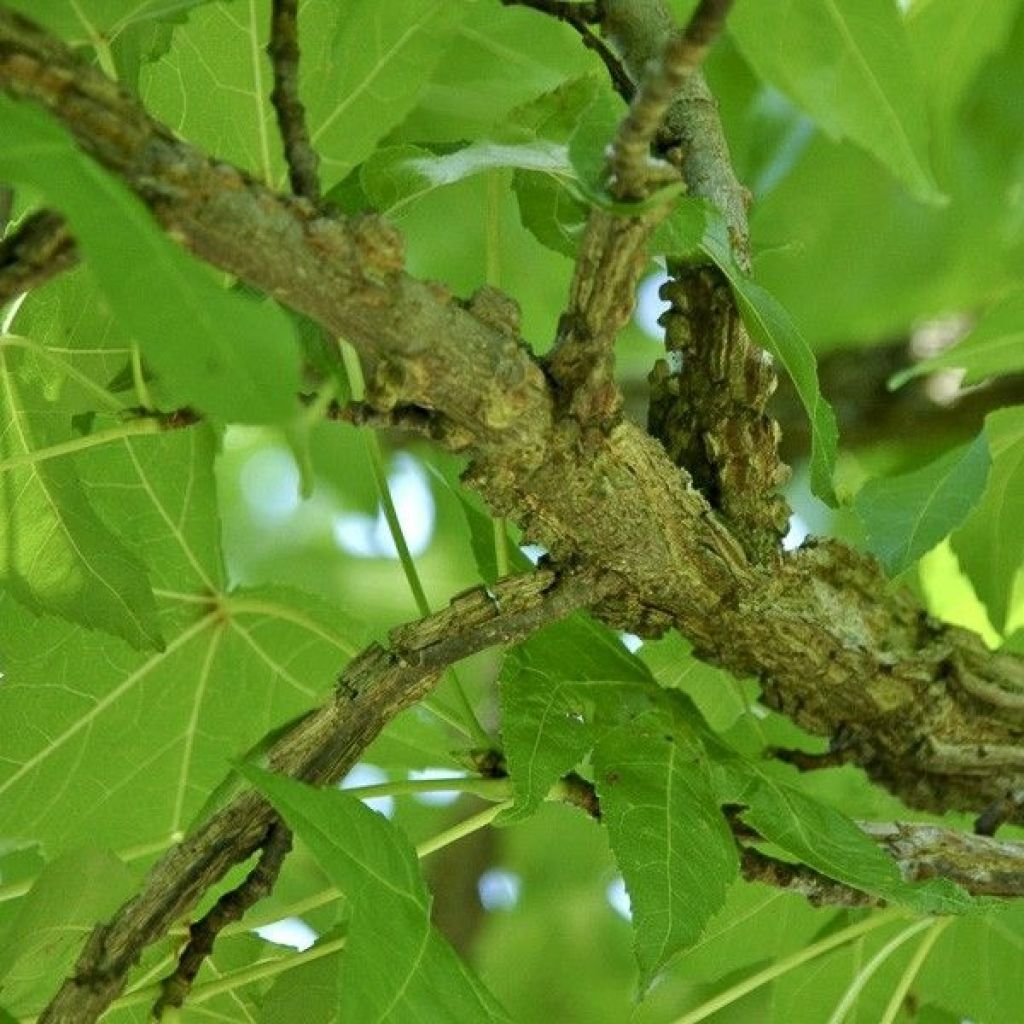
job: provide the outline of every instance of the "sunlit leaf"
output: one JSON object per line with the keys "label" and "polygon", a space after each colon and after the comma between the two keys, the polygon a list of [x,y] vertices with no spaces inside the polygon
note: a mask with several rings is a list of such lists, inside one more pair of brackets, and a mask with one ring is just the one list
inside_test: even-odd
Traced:
{"label": "sunlit leaf", "polygon": [[1020,528],[1024,519],[1024,406],[1016,406],[991,413],[986,419],[984,432],[992,458],[992,465],[985,491],[980,503],[960,529],[953,535],[952,544],[961,566],[969,577],[978,596],[986,606],[993,625],[1000,631],[1005,630],[1010,611],[1014,581],[1024,562],[1024,531]]}
{"label": "sunlit leaf", "polygon": [[346,895],[350,909],[348,936],[338,981],[338,1010],[340,1019],[401,1024],[429,1020],[472,1023],[511,1020],[430,922],[431,896],[421,876],[415,851],[395,825],[340,790],[318,790],[247,767],[243,773],[271,799],[291,828],[306,842],[333,883]]}
{"label": "sunlit leaf", "polygon": [[719,808],[702,747],[683,725],[657,708],[603,734],[594,753],[595,776],[603,821],[630,897],[634,927],[634,945],[644,986],[679,952],[699,938],[710,918],[723,904],[727,887],[736,876],[739,864],[735,841]]}
{"label": "sunlit leaf", "polygon": [[767,7],[752,0],[743,0],[729,16],[729,29],[747,60],[764,79],[791,97],[833,138],[849,138],[867,150],[904,181],[916,196],[933,202],[942,198],[929,163],[926,110],[914,54],[896,5],[888,0],[803,0]]}
{"label": "sunlit leaf", "polygon": [[146,553],[166,643],[163,651],[140,654],[117,640],[45,617],[37,619],[6,598],[0,616],[0,639],[5,677],[0,688],[0,719],[5,723],[3,760],[0,764],[0,834],[43,841],[52,853],[87,839],[114,847],[169,841],[183,830],[237,757],[270,731],[316,704],[364,640],[337,611],[310,597],[281,588],[228,591],[220,552],[212,468],[214,439],[206,429],[196,428],[148,437],[130,438],[79,457],[84,485],[98,512],[117,528],[129,547]]}
{"label": "sunlit leaf", "polygon": [[985,488],[991,462],[986,435],[983,431],[973,443],[959,447],[919,469],[896,477],[870,481],[857,493],[855,508],[867,530],[869,550],[879,558],[890,575],[898,575],[957,528],[976,506]]}
{"label": "sunlit leaf", "polygon": [[0,95],[0,115],[6,126],[7,142],[0,154],[0,173],[5,179],[35,186],[70,219],[80,249],[122,326],[130,331],[161,378],[167,400],[177,405],[193,405],[226,421],[267,422],[285,419],[295,407],[298,384],[298,355],[290,325],[278,308],[270,303],[259,304],[220,287],[211,273],[165,238],[139,199],[76,148],[67,130],[37,109]]}

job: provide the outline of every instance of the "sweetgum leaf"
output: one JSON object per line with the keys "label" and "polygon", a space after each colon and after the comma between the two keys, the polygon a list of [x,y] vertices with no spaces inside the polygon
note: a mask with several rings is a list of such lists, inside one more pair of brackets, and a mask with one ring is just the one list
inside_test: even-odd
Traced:
{"label": "sweetgum leaf", "polygon": [[431,895],[421,875],[415,851],[396,826],[341,790],[319,790],[246,766],[240,771],[272,801],[292,830],[303,839],[333,884],[345,894],[350,910],[348,937],[338,979],[338,1019],[400,1024],[436,1020],[476,1024],[483,1021],[512,1021],[430,922]]}

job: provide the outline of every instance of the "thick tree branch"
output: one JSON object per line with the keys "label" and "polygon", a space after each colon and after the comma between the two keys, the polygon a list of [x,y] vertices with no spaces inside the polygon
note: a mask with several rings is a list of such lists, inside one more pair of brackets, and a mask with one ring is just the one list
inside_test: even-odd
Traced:
{"label": "thick tree branch", "polygon": [[[788,523],[788,507],[777,491],[789,474],[778,454],[779,428],[764,410],[777,381],[770,359],[753,344],[742,322],[726,281],[715,268],[669,263],[673,280],[665,290],[673,305],[665,320],[667,348],[676,358],[657,362],[650,379],[649,429],[664,445],[675,462],[689,471],[695,483],[736,532],[748,555],[759,561],[773,561]],[[741,266],[749,268],[748,194],[735,178],[715,102],[699,72],[684,76],[676,98],[664,116],[657,150],[680,166],[690,194],[707,200],[722,212],[728,227],[734,256]],[[605,0],[602,6],[602,28],[616,46],[633,78],[639,81],[670,39],[680,39],[664,0]],[[709,4],[708,30],[715,28],[717,6]],[[680,43],[680,61],[701,48],[688,49]]]}
{"label": "thick tree branch", "polygon": [[299,67],[300,57],[297,17],[298,0],[273,0],[272,6],[270,40],[267,47],[273,70],[274,82],[271,98],[276,114],[293,192],[315,204],[320,200],[320,185],[318,173],[319,158],[310,141],[305,115],[305,110],[299,95]]}
{"label": "thick tree branch", "polygon": [[557,559],[619,574],[627,595],[598,609],[608,621],[645,634],[676,624],[705,658],[735,672],[759,677],[767,701],[809,729],[827,734],[844,729],[851,758],[912,805],[935,810],[958,808],[976,812],[1020,787],[1024,769],[1024,663],[1017,657],[989,652],[974,634],[933,621],[906,592],[892,588],[874,561],[838,543],[809,544],[773,564],[758,564],[657,442],[629,423],[619,423],[595,446],[580,445],[580,427],[572,418],[556,420],[548,382],[523,343],[481,307],[458,303],[437,286],[415,281],[400,270],[400,245],[394,231],[375,218],[341,220],[310,213],[307,205],[274,194],[233,169],[213,162],[148,119],[132,99],[57,43],[8,11],[0,10],[0,89],[46,106],[74,131],[82,146],[143,196],[162,223],[204,258],[309,315],[356,346],[367,370],[369,404],[382,411],[410,406],[431,411],[443,444],[471,452],[469,478],[497,512],[515,519]]}
{"label": "thick tree branch", "polygon": [[[488,647],[516,641],[536,629],[602,597],[617,585],[614,579],[587,573],[559,576],[547,570],[502,580],[489,589],[474,590],[453,600],[448,609],[392,631],[388,648],[372,644],[350,663],[340,677],[332,699],[288,732],[271,750],[267,759],[272,770],[318,785],[337,780],[349,770],[367,746],[396,714],[420,700],[451,664]],[[40,1018],[41,1024],[87,1024],[97,1019],[123,987],[127,974],[147,945],[165,935],[232,866],[245,860],[265,843],[268,831],[277,819],[272,807],[258,794],[248,791],[217,813],[151,869],[140,892],[108,922],[94,929],[70,976]]]}

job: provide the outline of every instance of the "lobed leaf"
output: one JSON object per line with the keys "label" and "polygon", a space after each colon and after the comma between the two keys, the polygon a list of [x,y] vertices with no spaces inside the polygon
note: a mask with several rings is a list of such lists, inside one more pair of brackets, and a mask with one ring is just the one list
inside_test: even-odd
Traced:
{"label": "lobed leaf", "polygon": [[50,444],[67,440],[66,429],[58,435],[51,408],[34,385],[19,378],[21,351],[0,339],[0,498],[4,508],[0,520],[0,585],[36,614],[57,614],[72,622],[124,638],[136,648],[160,648],[163,642],[156,607],[144,562],[133,553],[96,513],[69,457],[39,458]]}

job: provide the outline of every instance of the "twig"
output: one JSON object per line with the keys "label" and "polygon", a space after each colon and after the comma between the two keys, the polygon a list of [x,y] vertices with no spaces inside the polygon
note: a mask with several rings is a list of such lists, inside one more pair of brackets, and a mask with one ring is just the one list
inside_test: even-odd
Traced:
{"label": "twig", "polygon": [[635,94],[635,86],[627,71],[613,51],[589,26],[600,20],[600,3],[570,3],[563,0],[500,0],[506,6],[522,6],[551,16],[570,25],[580,36],[584,46],[596,53],[605,65],[615,89],[628,104]]}
{"label": "twig", "polygon": [[725,17],[731,5],[731,0],[702,0],[685,29],[670,36],[656,65],[649,68],[642,79],[637,93],[613,143],[611,162],[614,175],[613,190],[621,200],[640,200],[646,195],[649,177],[650,147],[671,106],[685,81],[695,74],[724,24]]}
{"label": "twig", "polygon": [[23,292],[40,285],[58,273],[73,266],[78,259],[75,244],[62,217],[55,212],[44,210],[32,215],[9,237],[0,242],[0,304],[4,304]]}
{"label": "twig", "polygon": [[298,43],[297,0],[273,0],[271,20],[270,40],[267,47],[274,74],[274,87],[271,93],[271,100],[276,112],[293,192],[317,204],[320,198],[320,186],[318,172],[319,157],[310,141],[305,118],[305,110],[298,90],[300,52]]}
{"label": "twig", "polygon": [[284,860],[292,846],[292,834],[279,820],[269,827],[258,863],[238,887],[222,895],[202,919],[191,926],[189,941],[180,956],[175,973],[162,981],[162,993],[153,1008],[153,1016],[160,1019],[167,1008],[182,1006],[205,959],[212,954],[217,937],[226,926],[241,919],[249,908],[271,893]]}

